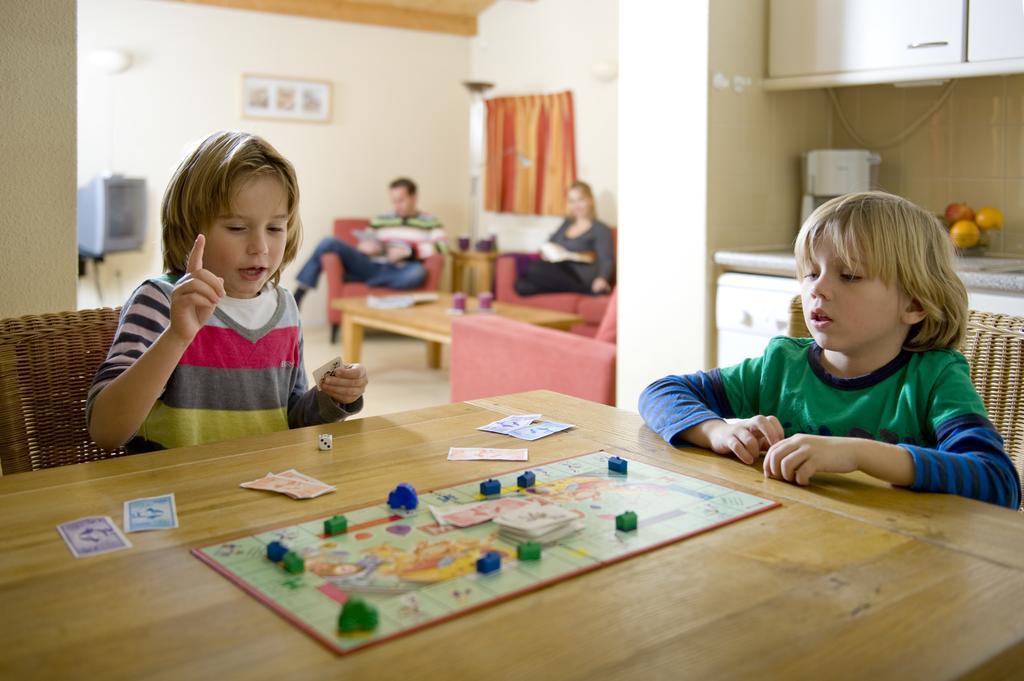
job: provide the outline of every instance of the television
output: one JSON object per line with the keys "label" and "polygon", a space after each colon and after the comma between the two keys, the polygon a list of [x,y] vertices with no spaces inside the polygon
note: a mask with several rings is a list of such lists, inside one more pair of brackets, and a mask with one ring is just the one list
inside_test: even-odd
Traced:
{"label": "television", "polygon": [[78,190],[77,223],[79,254],[84,257],[101,258],[107,253],[141,250],[145,239],[146,227],[146,187],[144,178],[132,178],[115,175],[99,175]]}

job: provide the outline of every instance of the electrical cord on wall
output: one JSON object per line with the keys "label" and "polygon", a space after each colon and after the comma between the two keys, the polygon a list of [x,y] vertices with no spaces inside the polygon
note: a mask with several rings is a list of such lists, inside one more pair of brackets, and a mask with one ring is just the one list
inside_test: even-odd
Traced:
{"label": "electrical cord on wall", "polygon": [[857,144],[870,149],[885,149],[896,145],[904,141],[912,134],[943,106],[955,87],[957,80],[950,81],[934,104],[903,131],[895,137],[883,143],[871,143],[856,132],[843,111],[834,88],[827,89],[831,102],[839,120],[845,130]]}

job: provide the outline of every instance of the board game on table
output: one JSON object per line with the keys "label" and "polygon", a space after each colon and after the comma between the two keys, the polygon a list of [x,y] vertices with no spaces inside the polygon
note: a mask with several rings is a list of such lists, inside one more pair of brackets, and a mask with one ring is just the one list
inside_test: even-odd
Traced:
{"label": "board game on table", "polygon": [[[501,495],[482,496],[479,480],[420,494],[418,507],[411,511],[394,511],[385,503],[344,512],[348,530],[335,536],[324,535],[324,521],[330,516],[195,549],[193,554],[295,625],[341,655],[452,618],[775,507],[779,503],[630,459],[625,474],[609,470],[610,453],[595,452],[531,468],[520,468],[495,477],[501,484]],[[584,528],[542,549],[539,560],[517,560],[517,543],[501,535],[494,521],[464,527],[437,524],[435,512],[446,514],[485,499],[501,499],[510,507],[533,501],[552,503],[578,514]],[[341,633],[338,614],[349,597],[362,599],[378,611],[378,625],[371,631]],[[267,544],[278,541],[304,559],[303,571],[294,574],[267,557]],[[491,551],[501,553],[501,567],[496,572],[480,574],[476,562]],[[616,515],[635,511],[638,522],[635,531],[616,530]],[[517,477],[527,469],[536,475],[533,487],[518,488]]]}

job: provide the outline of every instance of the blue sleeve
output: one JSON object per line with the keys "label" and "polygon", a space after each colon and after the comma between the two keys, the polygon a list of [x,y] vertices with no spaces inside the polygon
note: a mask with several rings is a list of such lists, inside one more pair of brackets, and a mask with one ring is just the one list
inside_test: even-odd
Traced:
{"label": "blue sleeve", "polygon": [[733,417],[733,412],[725,393],[719,369],[714,369],[707,373],[703,372],[687,375],[670,375],[651,384],[641,393],[638,410],[649,427],[671,444],[679,444],[679,433],[706,421]]}
{"label": "blue sleeve", "polygon": [[1002,438],[987,419],[978,414],[967,414],[951,418],[942,423],[936,432],[937,446],[932,448],[901,444],[911,454],[915,467],[915,478],[910,488],[919,491],[950,493],[1015,509],[1020,506],[1020,480],[1011,460],[1004,450]]}

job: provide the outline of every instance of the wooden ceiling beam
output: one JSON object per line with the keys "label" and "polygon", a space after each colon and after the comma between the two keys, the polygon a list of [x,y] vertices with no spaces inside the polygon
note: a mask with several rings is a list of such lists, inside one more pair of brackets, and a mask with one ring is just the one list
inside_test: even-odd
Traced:
{"label": "wooden ceiling beam", "polygon": [[[408,6],[401,7],[390,4],[375,4],[345,0],[174,0],[181,2],[237,9],[290,15],[416,30],[471,36],[477,34],[477,16],[423,10]],[[492,0],[482,0],[474,4],[480,7],[481,12]]]}

